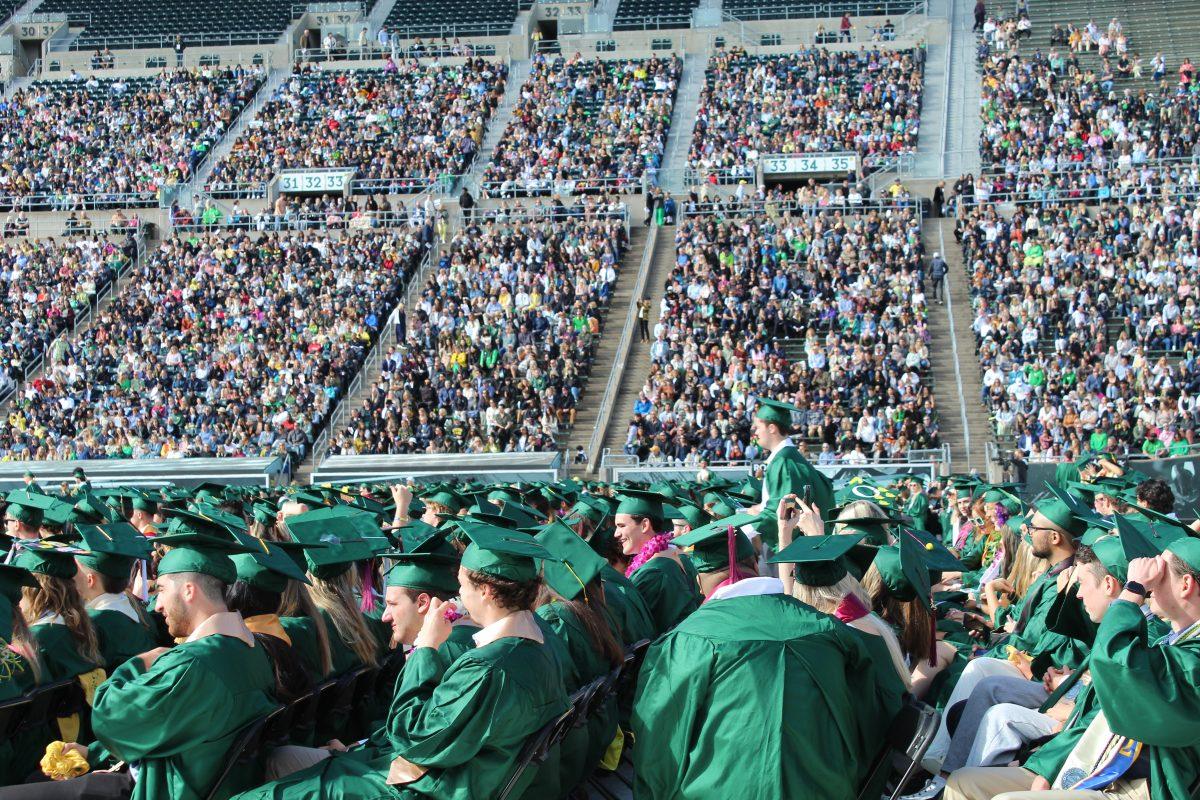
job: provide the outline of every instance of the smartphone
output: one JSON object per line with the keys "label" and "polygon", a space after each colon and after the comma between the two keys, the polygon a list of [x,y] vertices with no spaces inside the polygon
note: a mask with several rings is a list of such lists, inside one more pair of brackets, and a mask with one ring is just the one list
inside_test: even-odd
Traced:
{"label": "smartphone", "polygon": [[803,486],[801,498],[807,504],[812,504],[812,486],[807,484]]}

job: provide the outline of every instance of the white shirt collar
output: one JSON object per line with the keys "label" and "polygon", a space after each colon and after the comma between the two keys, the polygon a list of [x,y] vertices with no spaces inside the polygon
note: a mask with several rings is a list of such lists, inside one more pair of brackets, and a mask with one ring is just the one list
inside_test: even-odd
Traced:
{"label": "white shirt collar", "polygon": [[541,644],[545,642],[541,630],[530,611],[524,610],[515,612],[480,629],[471,636],[477,648],[506,637],[515,637],[528,639]]}
{"label": "white shirt collar", "polygon": [[783,585],[780,579],[773,577],[754,577],[744,579],[732,584],[728,584],[715,590],[709,598],[708,602],[736,597],[755,596],[783,594]]}
{"label": "white shirt collar", "polygon": [[784,449],[790,447],[795,447],[794,443],[790,437],[787,437],[779,443],[777,447],[772,450],[767,460],[768,465],[772,461],[775,456]]}
{"label": "white shirt collar", "polygon": [[141,619],[132,605],[126,593],[104,593],[87,602],[86,606],[89,610],[98,611],[111,610],[120,612],[133,621],[141,623]]}

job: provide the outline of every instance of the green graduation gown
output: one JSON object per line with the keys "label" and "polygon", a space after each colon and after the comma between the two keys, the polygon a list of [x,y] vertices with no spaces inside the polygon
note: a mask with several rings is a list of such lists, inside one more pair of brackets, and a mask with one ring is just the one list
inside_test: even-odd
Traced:
{"label": "green graduation gown", "polygon": [[929,505],[927,496],[923,492],[914,495],[910,497],[903,510],[911,518],[913,527],[922,530],[927,530],[926,519],[926,515]]}
{"label": "green graduation gown", "polygon": [[1031,656],[1034,660],[1034,677],[1039,679],[1048,665],[1077,669],[1087,654],[1089,649],[1081,641],[1051,630],[1051,614],[1055,608],[1055,601],[1058,594],[1056,572],[1053,568],[1041,575],[1030,587],[1013,613],[1017,620],[1025,619],[1024,625],[990,650],[987,657],[1007,659],[1007,647],[1011,646]]}
{"label": "green graduation gown", "polygon": [[321,668],[320,646],[316,625],[312,619],[306,616],[280,617],[279,622],[291,640],[293,652],[300,658],[302,664],[315,683],[323,682],[328,676]]}
{"label": "green graduation gown", "polygon": [[[560,748],[559,781],[558,791],[552,796],[565,796],[583,781],[599,763],[616,734],[617,722],[616,696],[609,699],[599,713],[588,721],[588,725],[571,732]],[[575,670],[584,684],[606,675],[613,668],[597,652],[583,624],[568,605],[555,600],[538,608],[536,613],[546,621],[564,643]]]}
{"label": "green graduation gown", "polygon": [[[788,443],[773,453],[767,463],[764,477],[762,501],[766,512],[773,518],[780,500],[788,494],[803,495],[804,486],[811,486],[811,497],[820,510],[823,518],[828,519],[835,502],[832,482],[806,459],[793,444]],[[773,529],[763,533],[764,542],[774,548],[778,544],[777,535]]]}
{"label": "green graduation gown", "polygon": [[[29,691],[35,684],[32,670],[25,658],[9,649],[8,643],[0,638],[0,702],[14,699]],[[19,770],[11,739],[0,740],[0,787],[19,782],[28,775],[29,770]]]}
{"label": "green graduation gown", "polygon": [[158,647],[156,632],[140,619],[133,619],[121,608],[132,608],[132,602],[127,595],[106,594],[89,603],[87,611],[97,632],[100,648],[106,671],[110,674],[121,664],[130,658]]}
{"label": "green graduation gown", "polygon": [[1110,606],[1099,627],[1090,660],[1093,688],[1113,732],[1136,739],[1149,747],[1149,783],[1152,800],[1171,800],[1188,797],[1200,774],[1200,680],[1200,637],[1183,639],[1172,645],[1151,643],[1147,621],[1139,605],[1119,599]]}
{"label": "green graduation gown", "polygon": [[611,566],[604,566],[601,575],[606,605],[617,624],[622,643],[628,647],[641,640],[654,638],[655,633],[652,619],[644,600],[632,582]]}
{"label": "green graduation gown", "polygon": [[102,666],[88,659],[80,653],[69,629],[62,623],[42,622],[30,626],[30,631],[38,646],[46,672],[45,682],[55,682],[90,672]]}
{"label": "green graduation gown", "polygon": [[[120,666],[96,691],[91,721],[98,741],[90,748],[89,761],[94,765],[109,758],[139,763],[139,773],[131,800],[199,800],[206,796],[225,764],[226,755],[238,732],[252,720],[266,716],[277,706],[271,695],[275,686],[274,671],[266,652],[232,636],[214,634],[180,644],[157,659],[147,671],[141,659],[131,659]],[[230,788],[235,791],[246,786],[233,779]]]}
{"label": "green graduation gown", "polygon": [[[532,640],[507,635],[461,655],[453,664],[446,664],[439,652],[430,648],[416,648],[406,662],[388,723],[393,732],[394,751],[367,762],[338,753],[314,766],[239,796],[239,800],[265,799],[284,800],[364,800],[368,798],[436,798],[440,800],[478,800],[495,796],[514,768],[518,754],[527,738],[569,707],[557,661],[549,650]],[[387,779],[392,762],[398,756],[425,770],[418,778],[402,785],[388,785]],[[529,783],[534,770],[527,770],[515,796]]]}
{"label": "green graduation gown", "polygon": [[701,605],[701,600],[695,568],[687,558],[680,558],[679,562],[667,555],[659,555],[644,564],[630,576],[631,582],[643,599],[651,617],[654,635],[660,635],[674,627]]}
{"label": "green graduation gown", "polygon": [[888,721],[898,712],[881,689],[879,669],[858,633],[834,618],[781,593],[727,598],[708,602],[650,648],[639,677],[633,724],[637,745],[634,750],[635,796],[642,800],[736,796],[750,800],[823,800],[855,797],[873,758],[881,748]]}

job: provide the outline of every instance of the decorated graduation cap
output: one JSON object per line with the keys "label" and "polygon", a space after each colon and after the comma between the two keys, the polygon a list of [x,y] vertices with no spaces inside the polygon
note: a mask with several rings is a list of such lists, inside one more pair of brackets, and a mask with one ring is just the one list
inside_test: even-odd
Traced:
{"label": "decorated graduation cap", "polygon": [[79,548],[49,539],[38,540],[18,540],[15,544],[19,551],[13,561],[15,565],[32,573],[70,580],[79,571],[74,557],[83,552]]}
{"label": "decorated graduation cap", "polygon": [[528,582],[538,579],[538,561],[554,558],[551,554],[530,535],[505,529],[482,522],[467,519],[454,521],[470,542],[462,555],[461,564],[466,569],[494,577],[519,582]]}
{"label": "decorated graduation cap", "polygon": [[861,540],[865,534],[849,534],[818,537],[806,536],[798,539],[770,559],[768,563],[792,563],[796,565],[796,579],[805,585],[817,587],[835,585],[848,574],[842,560]]}
{"label": "decorated graduation cap", "polygon": [[545,581],[555,593],[568,600],[573,600],[585,591],[586,585],[597,578],[608,562],[600,556],[570,528],[560,521],[553,521],[544,527],[533,537],[553,558],[540,560]]}
{"label": "decorated graduation cap", "polygon": [[793,413],[800,413],[801,409],[789,403],[759,396],[755,410],[755,417],[769,423],[776,424],[784,434],[791,433]]}
{"label": "decorated graduation cap", "polygon": [[24,490],[15,490],[8,493],[6,500],[8,504],[5,510],[5,516],[16,520],[31,527],[38,527],[42,524],[45,512],[60,502],[43,493]]}
{"label": "decorated graduation cap", "polygon": [[[284,548],[280,547],[278,543],[252,537],[239,538],[250,552],[231,555],[236,571],[236,578],[243,581],[253,587],[270,593],[281,594],[286,590],[289,580],[296,580],[306,584],[310,582],[304,571]],[[253,547],[247,540],[253,539]]]}
{"label": "decorated graduation cap", "polygon": [[323,507],[284,519],[284,525],[298,543],[322,547],[307,549],[304,554],[309,573],[325,581],[334,578],[348,570],[353,563],[370,559],[377,553],[371,540],[387,540],[382,535],[374,516],[368,512],[342,505]]}
{"label": "decorated graduation cap", "polygon": [[129,578],[134,561],[150,557],[151,547],[149,541],[130,524],[123,522],[112,522],[100,524],[90,524],[76,523],[75,530],[87,551],[76,558],[85,566],[103,575],[115,578]]}
{"label": "decorated graduation cap", "polygon": [[662,522],[679,517],[680,511],[670,504],[668,500],[663,495],[649,490],[629,488],[621,490],[618,495],[619,503],[614,513],[642,517],[648,517],[657,521]]}
{"label": "decorated graduation cap", "polygon": [[865,544],[878,546],[887,544],[887,526],[900,524],[905,521],[895,517],[887,516],[881,517],[863,516],[840,518],[835,514],[833,519],[827,523],[827,530],[840,532],[845,529],[863,533],[866,537]]}
{"label": "decorated graduation cap", "polygon": [[710,573],[724,571],[736,572],[738,563],[756,558],[750,539],[740,530],[741,526],[755,523],[760,519],[758,514],[741,513],[724,519],[716,520],[675,538],[672,542],[681,547],[693,547],[689,557],[699,573]]}

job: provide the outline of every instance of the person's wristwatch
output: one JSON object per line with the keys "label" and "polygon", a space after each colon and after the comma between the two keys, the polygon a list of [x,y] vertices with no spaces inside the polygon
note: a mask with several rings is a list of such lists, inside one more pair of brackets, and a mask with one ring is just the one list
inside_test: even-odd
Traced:
{"label": "person's wristwatch", "polygon": [[1124,585],[1124,590],[1141,596],[1144,598],[1148,593],[1145,587],[1140,582],[1129,580]]}

